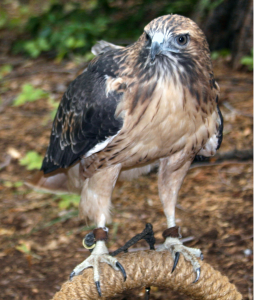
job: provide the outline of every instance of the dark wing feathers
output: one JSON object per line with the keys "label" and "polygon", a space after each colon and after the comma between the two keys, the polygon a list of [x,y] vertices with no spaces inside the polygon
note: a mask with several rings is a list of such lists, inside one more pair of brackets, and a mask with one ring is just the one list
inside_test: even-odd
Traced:
{"label": "dark wing feathers", "polygon": [[220,147],[223,139],[223,127],[224,123],[223,125],[224,121],[223,123],[223,117],[218,105],[217,104],[217,109],[219,116],[221,122],[219,127],[218,130],[217,136],[218,140],[218,144],[216,149],[217,151]]}
{"label": "dark wing feathers", "polygon": [[112,92],[106,95],[106,79],[105,75],[116,77],[115,73],[119,67],[113,60],[114,51],[112,50],[98,57],[89,65],[87,69],[72,82],[63,96],[53,123],[49,146],[41,168],[45,174],[53,171],[60,167],[65,168],[73,164],[78,160],[97,144],[104,141],[109,137],[115,135],[122,128],[123,120],[120,118],[115,119],[115,113],[117,105],[121,99],[123,93]]}

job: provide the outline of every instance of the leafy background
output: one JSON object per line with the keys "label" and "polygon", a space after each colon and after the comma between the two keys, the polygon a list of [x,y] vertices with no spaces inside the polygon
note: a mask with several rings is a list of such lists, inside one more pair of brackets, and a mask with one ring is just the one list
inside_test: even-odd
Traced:
{"label": "leafy background", "polygon": [[133,1],[119,1],[103,0],[101,1],[90,0],[86,1],[73,2],[57,1],[47,1],[39,7],[39,1],[34,1],[34,5],[17,4],[16,14],[10,18],[7,4],[1,13],[2,19],[0,27],[8,27],[12,29],[18,29],[24,36],[15,41],[12,48],[13,53],[25,53],[34,58],[45,52],[51,52],[52,56],[56,56],[59,60],[68,54],[80,53],[84,54],[88,52],[96,41],[102,38],[106,40],[115,41],[122,44],[126,44],[137,39],[145,25],[152,19],[160,15],[174,13],[190,16],[198,10],[201,20],[213,9],[220,4],[222,0],[213,1],[209,0],[204,0],[200,1],[196,0],[158,1],[145,0]]}

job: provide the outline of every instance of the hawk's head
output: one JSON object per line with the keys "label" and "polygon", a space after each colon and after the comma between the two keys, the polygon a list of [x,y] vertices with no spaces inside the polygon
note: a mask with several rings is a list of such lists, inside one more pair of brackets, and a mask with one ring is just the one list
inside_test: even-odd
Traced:
{"label": "hawk's head", "polygon": [[146,46],[150,51],[150,58],[152,62],[157,58],[161,56],[166,56],[170,59],[174,60],[178,57],[182,57],[183,55],[198,59],[202,56],[209,56],[209,48],[205,36],[197,24],[188,18],[178,15],[166,15],[153,20],[144,28],[143,40],[145,40]]}
{"label": "hawk's head", "polygon": [[209,47],[204,34],[197,24],[188,18],[178,15],[166,15],[153,20],[144,28],[144,32],[136,44],[139,49],[139,56],[136,64],[137,68],[136,71],[143,80],[149,81],[152,76],[156,76],[158,81],[159,78],[171,78],[177,84],[181,84],[189,89],[190,93],[196,96],[197,91],[201,86],[204,91],[203,94],[207,94],[203,98],[207,98],[208,89],[214,88],[218,89],[213,78],[212,63],[211,63]]}

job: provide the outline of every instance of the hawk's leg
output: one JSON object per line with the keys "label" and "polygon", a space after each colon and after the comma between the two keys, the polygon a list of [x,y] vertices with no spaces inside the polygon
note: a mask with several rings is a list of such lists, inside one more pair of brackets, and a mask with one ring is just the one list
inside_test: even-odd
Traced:
{"label": "hawk's leg", "polygon": [[80,214],[88,217],[96,222],[97,228],[93,231],[94,237],[94,242],[95,246],[90,256],[80,264],[76,266],[70,276],[70,279],[82,272],[85,268],[93,267],[94,275],[94,280],[99,294],[101,297],[100,276],[100,263],[103,262],[108,264],[116,270],[120,270],[122,273],[125,281],[126,277],[125,270],[115,257],[112,257],[109,253],[105,243],[108,236],[108,230],[105,226],[108,219],[109,221],[110,213],[111,196],[117,178],[121,168],[121,165],[116,165],[102,170],[86,180],[81,193]]}
{"label": "hawk's leg", "polygon": [[[173,272],[176,267],[180,254],[182,254],[187,261],[190,261],[196,274],[196,278],[194,282],[198,280],[200,276],[200,266],[199,262],[197,258],[203,258],[201,251],[197,249],[184,246],[180,240],[181,236],[178,228],[175,223],[175,208],[177,200],[178,193],[183,181],[192,161],[188,161],[182,164],[181,168],[176,164],[182,159],[176,155],[169,158],[164,158],[160,160],[159,181],[158,183],[160,198],[162,202],[167,220],[168,229],[164,231],[163,235],[166,239],[164,243],[161,247],[157,248],[157,251],[169,250],[172,254],[174,261],[174,265],[172,271]],[[173,169],[172,166],[176,166]]]}
{"label": "hawk's leg", "polygon": [[100,278],[99,269],[99,265],[102,261],[103,262],[108,264],[116,270],[120,270],[121,271],[123,275],[124,281],[126,280],[126,273],[123,267],[114,256],[113,258],[109,253],[105,243],[107,236],[108,228],[106,227],[99,227],[93,231],[95,239],[95,246],[90,256],[80,264],[74,268],[74,269],[70,276],[70,280],[76,275],[80,273],[85,269],[91,267],[93,267],[94,271],[94,279],[99,296],[101,296]]}

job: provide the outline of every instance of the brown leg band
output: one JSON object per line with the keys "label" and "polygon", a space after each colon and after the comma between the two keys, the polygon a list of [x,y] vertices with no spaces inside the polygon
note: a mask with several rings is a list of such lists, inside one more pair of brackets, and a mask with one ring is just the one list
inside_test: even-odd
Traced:
{"label": "brown leg band", "polygon": [[162,235],[164,238],[165,240],[168,237],[176,238],[180,238],[182,237],[180,233],[180,228],[179,226],[176,226],[168,228],[165,230],[164,231]]}
{"label": "brown leg band", "polygon": [[108,228],[106,227],[100,227],[93,230],[94,237],[95,235],[95,241],[106,241],[108,238]]}

